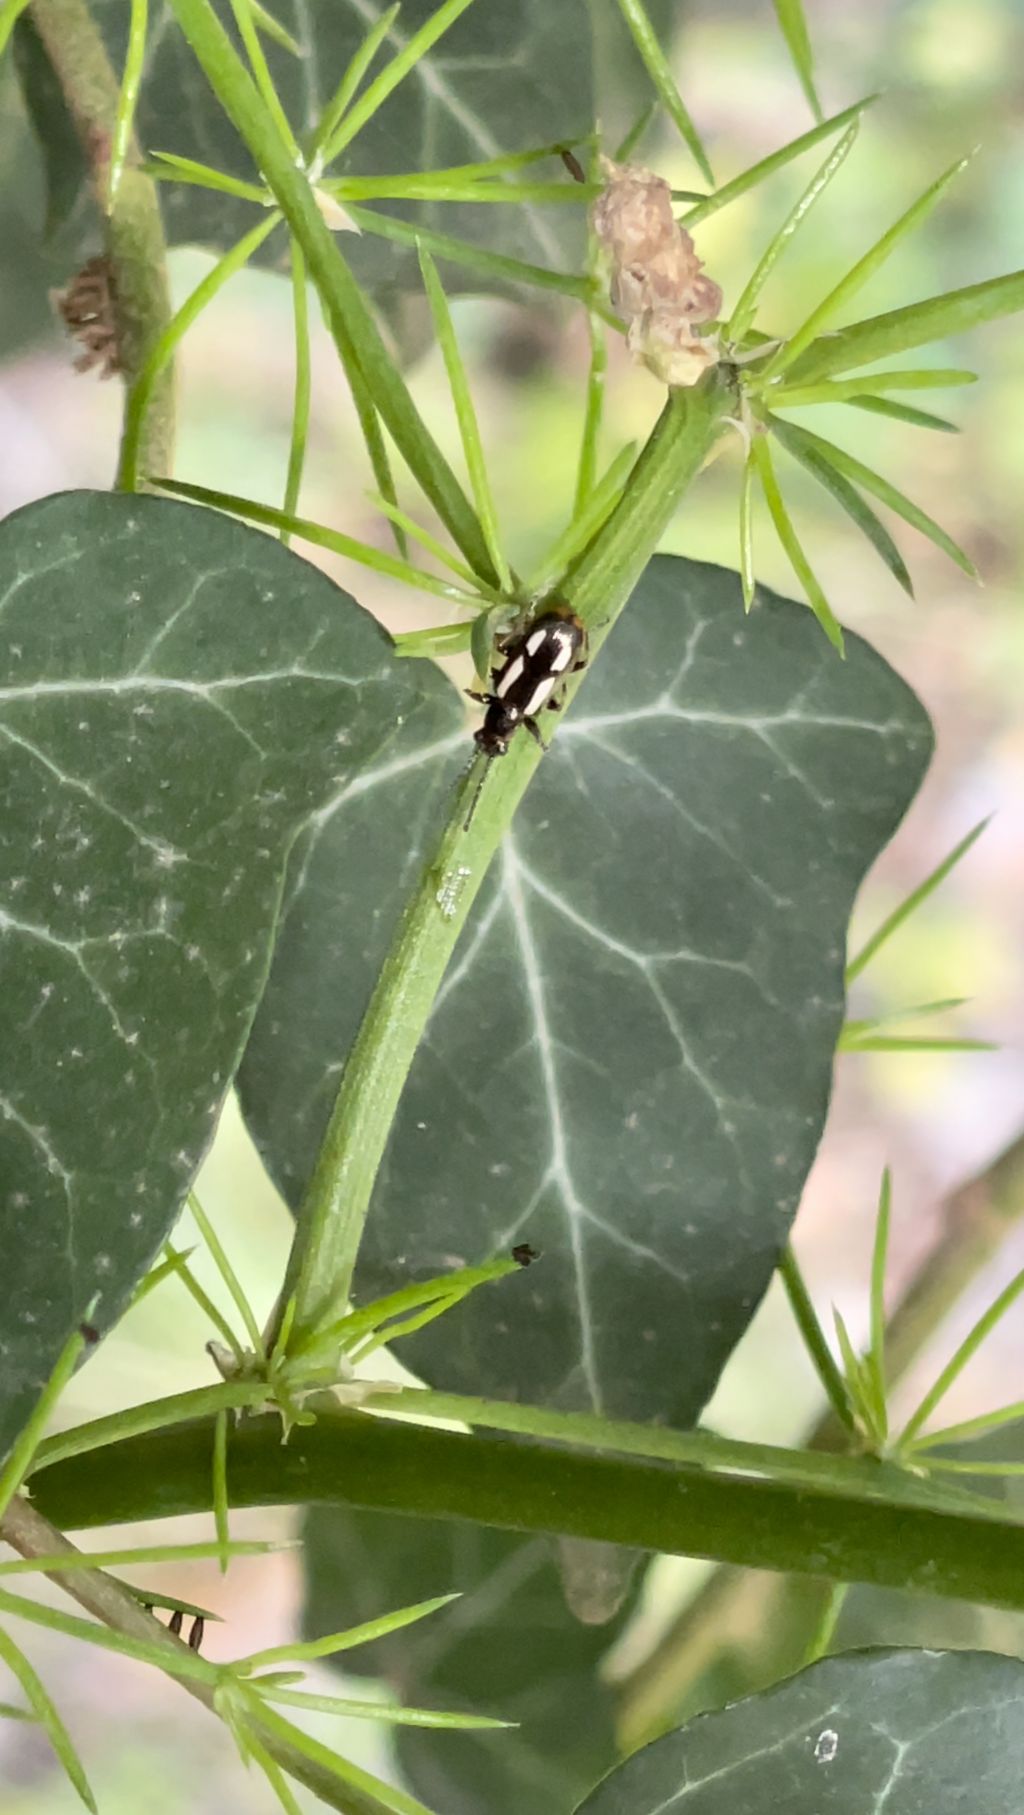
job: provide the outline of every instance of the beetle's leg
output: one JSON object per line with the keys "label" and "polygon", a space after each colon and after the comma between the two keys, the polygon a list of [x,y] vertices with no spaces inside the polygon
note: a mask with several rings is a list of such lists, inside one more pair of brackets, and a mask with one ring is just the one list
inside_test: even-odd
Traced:
{"label": "beetle's leg", "polygon": [[472,689],[466,689],[466,696],[475,701],[487,705],[492,704],[492,696]]}
{"label": "beetle's leg", "polygon": [[522,721],[542,751],[547,751],[549,747],[543,738],[539,727],[535,719],[528,717],[524,717]]}

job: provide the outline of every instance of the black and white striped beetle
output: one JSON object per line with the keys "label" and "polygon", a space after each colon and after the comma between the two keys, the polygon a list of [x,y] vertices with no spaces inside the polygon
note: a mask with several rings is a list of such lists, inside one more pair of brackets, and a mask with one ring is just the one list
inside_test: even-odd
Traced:
{"label": "black and white striped beetle", "polygon": [[[541,748],[546,748],[536,717],[543,710],[560,710],[566,680],[587,665],[587,631],[583,623],[566,604],[550,605],[520,629],[514,629],[495,643],[502,659],[492,667],[492,691],[482,693],[470,690],[468,696],[486,706],[484,721],[474,735],[475,744],[489,764],[495,758],[507,754],[510,740],[519,726],[525,726]],[[468,829],[487,772],[485,768],[465,822]]]}

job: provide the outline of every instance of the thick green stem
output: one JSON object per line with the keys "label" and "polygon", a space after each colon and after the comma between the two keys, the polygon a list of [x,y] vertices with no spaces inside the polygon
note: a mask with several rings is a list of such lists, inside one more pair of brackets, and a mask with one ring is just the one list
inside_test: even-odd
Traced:
{"label": "thick green stem", "polygon": [[[563,1451],[541,1441],[468,1435],[356,1413],[324,1411],[314,1427],[297,1430],[283,1447],[278,1419],[253,1420],[230,1433],[229,1456],[233,1506],[330,1503],[431,1518],[473,1521],[522,1532],[545,1532],[782,1571],[819,1574],[1024,1609],[1024,1527],[993,1517],[933,1511],[779,1483],[718,1475],[697,1468]],[[120,1443],[49,1467],[32,1482],[35,1502],[47,1517],[73,1528],[210,1509],[212,1424],[207,1421]]]}
{"label": "thick green stem", "polygon": [[[467,800],[460,796],[403,917],[350,1054],[335,1105],[299,1215],[282,1301],[296,1294],[295,1337],[300,1338],[337,1313],[347,1297],[373,1187],[404,1084],[447,965],[485,873],[541,758],[534,742],[517,738],[505,760],[492,766],[468,831],[465,825]],[[714,379],[696,391],[673,393],[635,469],[626,493],[565,586],[566,597],[591,629],[592,651],[603,640],[651,557],[678,501],[702,463],[728,404],[728,392]]]}
{"label": "thick green stem", "polygon": [[[105,218],[106,250],[110,266],[118,367],[129,390],[171,319],[165,263],[165,246],[156,186],[140,169],[141,156],[134,136],[130,136],[115,196]],[[83,0],[32,0],[30,16],[59,82],[82,146],[100,206],[106,212],[115,126],[118,114],[119,84],[98,29]],[[174,386],[172,369],[167,367],[154,388],[143,435],[142,471],[165,474],[172,470],[174,446]]]}

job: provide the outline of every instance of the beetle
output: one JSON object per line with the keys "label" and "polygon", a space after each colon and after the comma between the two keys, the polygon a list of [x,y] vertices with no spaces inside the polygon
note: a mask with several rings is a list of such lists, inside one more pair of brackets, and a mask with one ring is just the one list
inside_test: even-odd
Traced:
{"label": "beetle", "polygon": [[[536,717],[543,710],[560,710],[567,678],[587,666],[588,639],[585,625],[565,603],[549,606],[525,624],[496,641],[502,659],[492,666],[492,690],[483,693],[469,690],[469,697],[486,706],[484,722],[473,735],[477,749],[489,762],[507,753],[512,735],[524,725],[542,749],[546,748]],[[464,823],[468,829],[486,774],[486,767]]]}

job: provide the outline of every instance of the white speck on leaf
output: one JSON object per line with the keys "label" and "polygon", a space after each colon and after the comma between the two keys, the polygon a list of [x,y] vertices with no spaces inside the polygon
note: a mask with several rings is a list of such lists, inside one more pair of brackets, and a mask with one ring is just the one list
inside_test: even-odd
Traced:
{"label": "white speck on leaf", "polygon": [[826,1765],[831,1764],[837,1755],[839,1739],[838,1733],[832,1729],[826,1728],[819,1735],[814,1746],[814,1757],[816,1762]]}

